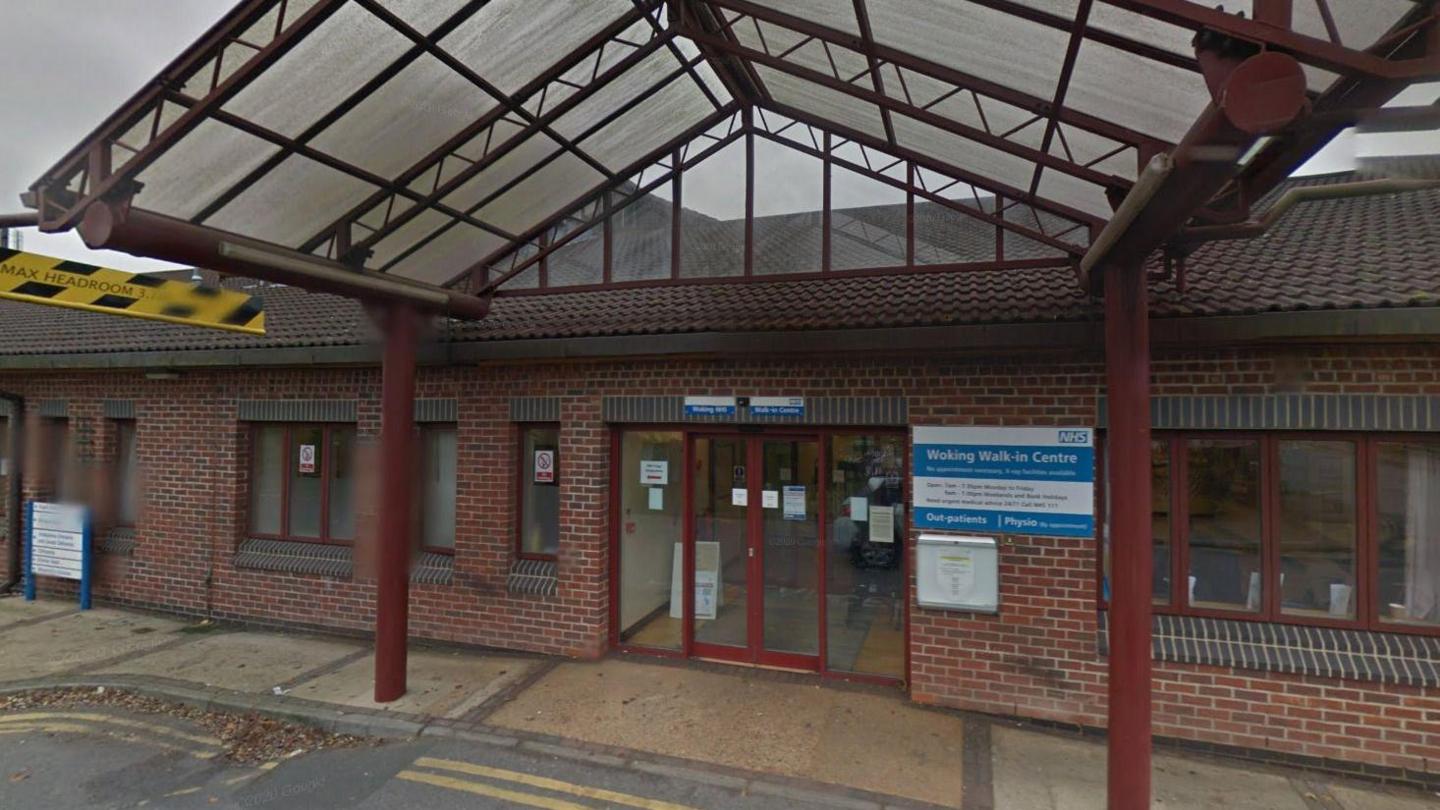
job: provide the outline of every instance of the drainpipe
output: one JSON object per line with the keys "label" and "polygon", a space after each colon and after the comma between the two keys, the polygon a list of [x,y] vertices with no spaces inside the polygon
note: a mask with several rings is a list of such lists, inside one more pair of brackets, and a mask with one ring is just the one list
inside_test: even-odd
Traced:
{"label": "drainpipe", "polygon": [[8,552],[11,573],[9,579],[0,585],[0,594],[7,594],[13,591],[23,577],[23,559],[21,553],[21,545],[23,528],[21,512],[22,504],[22,472],[23,442],[18,440],[21,434],[20,426],[24,417],[24,399],[20,395],[7,392],[0,392],[0,399],[10,403],[10,420],[8,425],[11,453],[11,468],[7,479],[8,485],[4,494],[6,509],[6,520],[9,539]]}

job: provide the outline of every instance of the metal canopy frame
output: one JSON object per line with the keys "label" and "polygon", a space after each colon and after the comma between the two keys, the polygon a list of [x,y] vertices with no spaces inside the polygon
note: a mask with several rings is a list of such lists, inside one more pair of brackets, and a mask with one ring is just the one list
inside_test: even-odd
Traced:
{"label": "metal canopy frame", "polygon": [[[34,184],[27,197],[43,230],[78,228],[89,244],[347,294],[371,303],[383,332],[381,525],[376,583],[376,701],[389,702],[405,694],[412,475],[415,355],[425,313],[483,319],[492,296],[635,285],[752,281],[808,275],[1056,268],[1056,283],[1080,283],[1105,297],[1106,392],[1111,410],[1106,453],[1114,499],[1107,518],[1114,563],[1109,611],[1108,799],[1111,809],[1149,807],[1151,738],[1149,329],[1146,261],[1157,250],[1184,257],[1187,233],[1250,221],[1250,206],[1343,128],[1383,105],[1410,83],[1440,78],[1440,0],[1234,0],[1242,15],[1186,0],[533,0],[245,0]],[[755,169],[776,148],[807,170],[821,201],[788,219],[757,203],[756,187],[799,182]],[[836,202],[839,178],[860,178],[896,201],[883,211]],[[704,211],[706,169],[718,167],[724,215]],[[719,244],[720,264],[697,273],[695,242]],[[637,221],[653,238],[634,252]]]}
{"label": "metal canopy frame", "polygon": [[[516,293],[521,270],[540,264],[538,289],[546,289],[545,258],[634,199],[639,177],[666,163],[683,175],[675,156],[726,118],[743,118],[744,139],[767,135],[756,108],[828,133],[802,152],[839,166],[836,149],[860,147],[910,178],[935,175],[965,186],[971,205],[955,205],[952,195],[906,187],[980,222],[1051,247],[1058,270],[1073,267],[1154,155],[1177,152],[1179,130],[1130,107],[1110,107],[1095,97],[1097,87],[1119,98],[1183,85],[1223,104],[1204,67],[1202,49],[1286,54],[1303,66],[1312,114],[1274,128],[1240,166],[1232,143],[1223,185],[1191,213],[1201,225],[1245,220],[1252,204],[1343,126],[1346,109],[1374,109],[1410,82],[1440,77],[1440,39],[1433,0],[1371,0],[1339,6],[1332,0],[1251,0],[1233,14],[1187,0],[943,0],[927,11],[892,0],[853,0],[833,6],[801,0],[604,0],[552,30],[530,30],[514,18],[514,0],[245,0],[32,186],[43,230],[70,229],[97,202],[124,204],[198,225],[333,262],[484,295]],[[426,109],[428,117],[455,119],[401,161],[334,146],[378,104],[421,88],[420,75],[454,84],[456,91],[427,100],[453,103],[465,92],[477,115]],[[375,59],[313,109],[278,113],[246,96],[246,89],[276,71],[305,78],[297,62],[312,58],[327,66],[351,29],[383,34]],[[936,42],[900,26],[931,27],[958,19],[1037,51],[1058,44],[1056,54],[1014,53],[1006,70],[936,48]],[[466,48],[468,28],[486,16],[553,61],[495,66]],[[237,167],[182,202],[167,198],[167,185],[197,166],[195,156],[223,156]],[[259,223],[254,212],[289,205],[317,225]],[[297,172],[330,191],[313,200],[285,192],[285,178]],[[854,160],[844,167],[893,186],[897,175]],[[952,269],[1006,269],[998,255]],[[1154,71],[1157,78],[1112,73],[1118,67]],[[931,268],[907,264],[864,271],[907,272]],[[646,124],[665,127],[667,137],[642,138]],[[274,101],[302,107],[313,102],[302,94]],[[676,267],[655,284],[685,281]],[[607,264],[598,285],[619,283]],[[524,48],[508,53],[512,61],[532,58]],[[638,142],[629,152],[607,141]],[[1009,78],[1030,71],[1037,81]]]}

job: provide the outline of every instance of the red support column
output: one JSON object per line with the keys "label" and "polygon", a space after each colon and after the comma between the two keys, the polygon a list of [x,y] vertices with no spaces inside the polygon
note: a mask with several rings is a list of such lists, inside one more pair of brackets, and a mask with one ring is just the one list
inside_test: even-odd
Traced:
{"label": "red support column", "polygon": [[376,607],[375,702],[384,703],[398,699],[406,692],[408,619],[408,592],[412,548],[411,537],[414,481],[412,461],[415,449],[413,409],[415,382],[415,359],[420,317],[415,308],[399,302],[390,306],[381,317],[383,333],[380,498],[376,561],[377,592]]}
{"label": "red support column", "polygon": [[1109,521],[1112,565],[1109,618],[1108,739],[1108,807],[1112,810],[1141,810],[1150,807],[1151,781],[1151,606],[1152,576],[1150,411],[1150,364],[1146,280],[1143,262],[1109,266],[1105,279],[1105,338],[1108,408]]}

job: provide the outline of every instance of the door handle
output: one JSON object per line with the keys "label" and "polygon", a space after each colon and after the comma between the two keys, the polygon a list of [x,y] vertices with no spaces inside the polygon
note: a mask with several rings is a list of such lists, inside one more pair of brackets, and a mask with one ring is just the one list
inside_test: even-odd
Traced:
{"label": "door handle", "polygon": [[755,555],[755,550],[752,546],[747,549],[748,553],[748,557],[753,558]]}

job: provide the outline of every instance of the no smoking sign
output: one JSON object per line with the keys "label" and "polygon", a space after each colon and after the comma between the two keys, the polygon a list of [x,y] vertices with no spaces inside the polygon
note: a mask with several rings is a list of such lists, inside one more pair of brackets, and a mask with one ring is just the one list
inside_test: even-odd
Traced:
{"label": "no smoking sign", "polygon": [[556,452],[552,449],[536,450],[534,454],[534,483],[555,483],[554,457]]}

